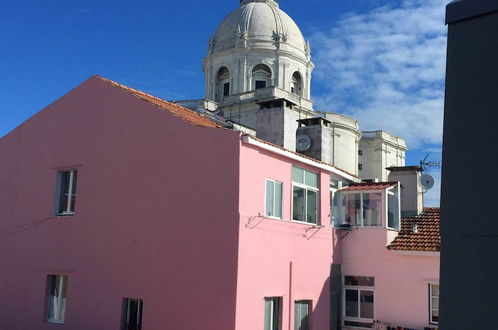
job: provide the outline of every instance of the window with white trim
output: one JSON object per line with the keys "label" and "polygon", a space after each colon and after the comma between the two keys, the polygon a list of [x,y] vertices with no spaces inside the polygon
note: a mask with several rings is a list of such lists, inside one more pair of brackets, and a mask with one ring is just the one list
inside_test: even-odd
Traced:
{"label": "window with white trim", "polygon": [[265,202],[265,216],[270,217],[278,218],[282,219],[282,191],[283,183],[269,179],[266,179]]}
{"label": "window with white trim", "polygon": [[122,311],[122,323],[121,330],[141,330],[142,320],[143,300],[134,298],[123,298]]}
{"label": "window with white trim", "polygon": [[66,295],[67,291],[68,275],[47,275],[47,321],[54,323],[64,323],[64,318],[66,307]]}
{"label": "window with white trim", "polygon": [[295,320],[294,329],[297,330],[309,330],[311,322],[310,318],[312,305],[312,301],[310,300],[297,300],[299,301],[295,301]]}
{"label": "window with white trim", "polygon": [[388,212],[387,217],[388,217],[387,222],[387,227],[392,229],[399,230],[400,226],[400,209],[399,188],[399,184],[393,187],[386,190],[387,196],[387,208]]}
{"label": "window with white trim", "polygon": [[382,192],[349,192],[347,193],[341,193],[341,199],[340,218],[344,219],[345,223],[352,226],[364,226],[362,227],[378,226],[382,225],[381,217],[382,211]]}
{"label": "window with white trim", "polygon": [[76,193],[77,173],[77,169],[58,171],[57,180],[57,207],[56,211],[57,215],[68,216],[74,214],[75,208]]}
{"label": "window with white trim", "polygon": [[319,201],[318,174],[293,166],[292,169],[293,191],[293,206],[292,219],[296,221],[307,222],[307,223],[318,224],[318,211]]}
{"label": "window with white trim", "polygon": [[346,326],[362,328],[372,328],[374,319],[374,293],[375,277],[344,276],[344,325]]}
{"label": "window with white trim", "polygon": [[439,322],[439,284],[429,284],[429,295],[430,299],[429,306],[429,318],[430,324],[438,324]]}
{"label": "window with white trim", "polygon": [[264,330],[281,330],[282,322],[282,297],[265,297],[265,313],[264,326]]}

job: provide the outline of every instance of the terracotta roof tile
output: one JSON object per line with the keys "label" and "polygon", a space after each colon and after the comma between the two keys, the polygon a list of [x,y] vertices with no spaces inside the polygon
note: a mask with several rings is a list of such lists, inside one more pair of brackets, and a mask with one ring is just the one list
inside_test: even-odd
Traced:
{"label": "terracotta roof tile", "polygon": [[[398,235],[387,248],[391,250],[418,251],[435,252],[440,252],[441,237],[440,239],[440,208],[425,208],[422,213],[416,216],[405,218],[401,220],[401,229]],[[417,232],[414,234],[414,226],[417,225]]]}
{"label": "terracotta roof tile", "polygon": [[391,187],[392,187],[398,184],[398,182],[380,182],[376,183],[365,183],[353,184],[345,188],[339,190],[342,191],[348,191],[367,190],[372,190],[385,189]]}
{"label": "terracotta roof tile", "polygon": [[126,86],[103,77],[96,75],[99,78],[107,83],[120,88],[138,98],[153,104],[158,107],[169,112],[175,116],[184,120],[194,125],[203,127],[218,128],[222,128],[224,127],[203,115],[192,110],[178,105],[164,100],[143,92]]}

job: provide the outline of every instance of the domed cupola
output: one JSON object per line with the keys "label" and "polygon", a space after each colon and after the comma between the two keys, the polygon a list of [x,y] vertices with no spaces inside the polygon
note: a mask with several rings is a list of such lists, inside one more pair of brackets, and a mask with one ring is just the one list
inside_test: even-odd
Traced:
{"label": "domed cupola", "polygon": [[296,23],[284,12],[280,9],[278,3],[273,0],[242,0],[239,7],[229,14],[220,24],[214,35],[209,41],[208,54],[203,63],[206,87],[206,98],[221,103],[229,102],[230,96],[263,88],[274,87],[286,91],[306,100],[310,99],[310,83],[313,66],[310,56],[310,48]]}

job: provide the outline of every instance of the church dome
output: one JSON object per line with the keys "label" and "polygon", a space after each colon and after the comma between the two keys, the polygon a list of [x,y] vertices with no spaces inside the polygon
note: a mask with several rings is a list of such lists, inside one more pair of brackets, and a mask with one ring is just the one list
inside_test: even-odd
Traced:
{"label": "church dome", "polygon": [[309,51],[304,38],[298,26],[286,13],[279,9],[277,2],[273,0],[245,0],[241,2],[240,7],[228,15],[220,24],[210,44],[210,53],[214,53],[229,49],[240,47],[254,46],[268,47],[279,47],[284,44],[294,50],[300,51],[303,55],[307,55]]}

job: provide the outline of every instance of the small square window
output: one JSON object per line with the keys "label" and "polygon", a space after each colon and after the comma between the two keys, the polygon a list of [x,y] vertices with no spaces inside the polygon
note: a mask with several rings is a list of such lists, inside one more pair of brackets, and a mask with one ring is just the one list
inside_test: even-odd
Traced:
{"label": "small square window", "polygon": [[66,306],[66,298],[68,278],[66,275],[47,275],[47,321],[54,323],[64,323],[64,318]]}
{"label": "small square window", "polygon": [[360,171],[363,170],[363,164],[358,164],[358,168]]}
{"label": "small square window", "polygon": [[70,170],[59,171],[57,177],[57,211],[57,215],[62,215],[64,216],[73,215],[75,210],[76,191],[77,177],[77,170],[74,169]]}
{"label": "small square window", "polygon": [[141,330],[142,319],[143,301],[142,299],[128,298],[123,298],[122,309],[122,323],[121,330]]}
{"label": "small square window", "polygon": [[358,155],[363,155],[363,153],[361,149],[358,150]]}

